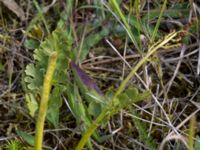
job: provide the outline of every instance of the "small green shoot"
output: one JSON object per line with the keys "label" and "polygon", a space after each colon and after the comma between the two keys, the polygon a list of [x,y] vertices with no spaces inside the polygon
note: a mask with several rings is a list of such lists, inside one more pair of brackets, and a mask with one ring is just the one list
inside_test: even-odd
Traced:
{"label": "small green shoot", "polygon": [[16,140],[10,140],[12,141],[8,141],[5,147],[6,150],[23,150],[22,146],[20,142]]}
{"label": "small green shoot", "polygon": [[154,30],[153,34],[151,38],[151,42],[154,43],[155,38],[157,34],[158,30],[161,20],[162,16],[166,6],[167,2],[167,0],[165,0],[162,6],[161,11],[159,14],[159,16],[155,27]]}

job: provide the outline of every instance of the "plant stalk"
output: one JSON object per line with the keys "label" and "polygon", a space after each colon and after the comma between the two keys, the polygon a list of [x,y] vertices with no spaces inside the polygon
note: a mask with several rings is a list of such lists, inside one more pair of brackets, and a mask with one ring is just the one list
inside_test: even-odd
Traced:
{"label": "plant stalk", "polygon": [[84,147],[86,143],[90,137],[96,129],[107,116],[108,118],[109,112],[109,110],[112,109],[112,105],[116,99],[118,95],[120,95],[122,93],[126,86],[129,80],[134,76],[137,71],[148,59],[148,58],[160,48],[162,47],[177,35],[177,32],[173,32],[175,33],[170,33],[169,35],[156,45],[151,46],[148,52],[137,64],[132,70],[126,78],[121,84],[117,91],[116,92],[112,99],[107,106],[97,118],[94,122],[87,130],[79,142],[79,143],[76,148],[76,150],[82,150]]}
{"label": "plant stalk", "polygon": [[42,150],[43,132],[44,128],[44,124],[47,111],[48,105],[49,95],[51,88],[51,83],[53,76],[56,64],[57,57],[57,53],[55,52],[54,51],[51,55],[48,66],[47,71],[43,84],[43,88],[41,100],[40,105],[37,121],[36,127],[35,144],[35,150]]}
{"label": "plant stalk", "polygon": [[175,33],[171,33],[158,44],[150,47],[149,51],[148,52],[137,64],[129,74],[124,81],[123,81],[118,89],[112,99],[107,106],[103,111],[97,118],[94,122],[88,129],[83,136],[79,142],[77,148],[76,146],[76,150],[82,150],[84,147],[86,143],[90,137],[96,129],[101,123],[109,114],[108,113],[109,110],[112,109],[112,105],[115,100],[119,94],[120,95],[122,93],[126,86],[126,85],[130,79],[134,76],[138,69],[147,61],[150,56],[156,52],[156,51],[167,43],[177,35],[177,32],[173,32]]}

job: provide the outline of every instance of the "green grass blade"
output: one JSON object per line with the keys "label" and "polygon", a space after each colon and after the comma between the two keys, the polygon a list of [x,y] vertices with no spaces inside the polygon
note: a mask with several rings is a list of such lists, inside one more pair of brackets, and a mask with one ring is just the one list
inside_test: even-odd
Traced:
{"label": "green grass blade", "polygon": [[159,15],[158,20],[154,29],[153,35],[152,35],[151,39],[151,43],[153,43],[157,34],[158,30],[161,20],[163,13],[166,7],[167,1],[168,0],[165,0],[162,6],[161,11]]}
{"label": "green grass blade", "polygon": [[45,18],[44,15],[43,11],[40,7],[37,1],[35,0],[33,0],[33,2],[35,6],[38,11],[39,15],[41,18],[43,22],[45,27],[48,34],[50,34],[48,23],[47,23]]}
{"label": "green grass blade", "polygon": [[131,29],[131,27],[128,23],[125,16],[122,12],[120,8],[119,7],[119,6],[116,1],[117,0],[111,0],[109,1],[114,10],[120,18],[122,21],[129,36],[135,46],[138,51],[138,52],[142,52],[141,51],[137,43],[137,40],[135,38]]}
{"label": "green grass blade", "polygon": [[[139,40],[139,48],[142,49],[142,42],[140,38],[141,31],[140,16],[139,12],[140,8],[139,9],[140,5],[139,6],[140,2],[139,0],[136,0],[134,4],[134,6],[136,14],[136,23],[137,29]],[[130,10],[132,10],[132,6],[130,6]]]}

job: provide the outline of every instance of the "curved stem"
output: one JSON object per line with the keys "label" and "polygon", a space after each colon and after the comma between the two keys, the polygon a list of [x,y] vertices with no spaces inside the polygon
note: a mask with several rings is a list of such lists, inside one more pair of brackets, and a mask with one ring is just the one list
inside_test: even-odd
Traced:
{"label": "curved stem", "polygon": [[173,32],[166,36],[162,41],[157,43],[157,45],[155,45],[151,46],[148,52],[137,64],[132,70],[126,78],[121,84],[117,91],[116,92],[112,99],[107,106],[103,111],[97,118],[94,122],[88,129],[79,142],[78,147],[77,145],[76,150],[81,150],[85,147],[84,146],[90,137],[96,129],[107,116],[110,108],[111,109],[112,109],[112,105],[115,100],[116,100],[117,96],[121,94],[125,88],[129,80],[134,76],[137,71],[148,59],[148,58],[160,48],[162,47],[177,35],[177,32]]}

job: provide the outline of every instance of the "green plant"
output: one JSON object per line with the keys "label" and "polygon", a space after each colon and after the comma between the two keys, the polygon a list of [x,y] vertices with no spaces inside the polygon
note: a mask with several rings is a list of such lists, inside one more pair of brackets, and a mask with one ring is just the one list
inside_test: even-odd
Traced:
{"label": "green plant", "polygon": [[117,14],[117,18],[118,16],[122,21],[123,25],[124,23],[125,29],[131,40],[135,46],[139,53],[140,51],[141,53],[141,50],[138,45],[137,41],[131,29],[131,27],[127,21],[125,16],[121,10],[118,3],[114,0],[110,0],[109,3],[113,9],[113,11]]}
{"label": "green plant", "polygon": [[[62,95],[65,95],[68,99],[70,109],[76,120],[79,125],[83,123],[81,130],[83,134],[87,127],[91,124],[92,120],[92,116],[89,115],[87,106],[85,104],[85,100],[80,95],[81,84],[71,82],[72,79],[77,80],[77,77],[74,73],[74,76],[71,80],[71,75],[70,71],[71,69],[69,63],[72,59],[74,62],[82,60],[85,58],[90,48],[101,40],[105,36],[109,33],[107,28],[104,28],[100,31],[97,32],[100,34],[91,35],[86,37],[81,47],[81,51],[77,48],[72,48],[72,40],[73,42],[72,30],[70,26],[66,27],[65,22],[62,17],[56,28],[40,45],[34,52],[35,64],[31,64],[27,65],[25,72],[24,82],[25,84],[24,88],[26,92],[26,96],[27,106],[29,110],[29,114],[34,117],[38,107],[37,101],[41,94],[43,79],[48,64],[47,63],[51,53],[54,51],[58,52],[56,68],[55,73],[52,80],[52,86],[54,87],[51,92],[48,106],[47,115],[47,120],[53,124],[56,128],[58,126],[59,118],[59,111],[62,104]],[[100,28],[100,24],[96,24],[96,28]],[[99,139],[96,133],[95,135],[96,139]],[[80,56],[79,60],[78,60],[77,56]]]}
{"label": "green plant", "polygon": [[160,26],[161,17],[163,16],[163,13],[166,7],[167,1],[168,0],[165,0],[161,9],[161,12],[159,14],[158,20],[154,29],[154,30],[153,34],[151,38],[151,42],[153,43],[157,34],[159,26]]}
{"label": "green plant", "polygon": [[[42,90],[43,77],[46,71],[47,66],[48,64],[48,60],[51,54],[54,50],[58,53],[58,55],[55,73],[52,80],[53,81],[52,83],[55,88],[54,88],[52,93],[51,93],[49,105],[49,110],[53,110],[54,108],[54,111],[48,111],[47,116],[47,118],[55,127],[58,123],[59,111],[58,111],[62,104],[61,100],[61,96],[60,93],[61,93],[65,90],[64,86],[67,82],[67,75],[68,61],[65,57],[70,55],[71,40],[71,36],[70,32],[68,33],[64,26],[64,22],[59,22],[57,28],[49,37],[48,36],[44,42],[42,42],[39,48],[35,50],[34,55],[34,57],[36,61],[35,66],[34,64],[30,64],[26,67],[24,80],[25,84],[26,98],[28,107],[31,114],[33,117],[33,115],[37,109],[37,104],[34,102],[38,100],[38,95],[41,95],[40,91]],[[66,32],[62,32],[65,28]],[[64,42],[59,42],[62,41]]]}
{"label": "green plant", "polygon": [[[118,98],[124,90],[129,80],[134,76],[136,72],[148,59],[148,58],[160,48],[162,47],[171,40],[177,35],[177,32],[173,32],[175,33],[171,33],[165,37],[162,41],[159,41],[155,43],[149,48],[149,52],[142,58],[132,70],[129,74],[121,84],[116,92],[112,98],[106,106],[102,111],[101,113],[94,122],[87,130],[81,139],[77,147],[76,146],[76,150],[82,150],[85,144],[96,129],[102,122],[102,121],[106,120],[111,116],[117,112],[121,109],[124,108],[120,105],[114,105],[119,102],[119,98]],[[133,100],[138,98],[136,97],[140,97],[139,95],[135,95],[131,98],[133,99],[132,103],[135,101]],[[120,106],[119,109],[115,109],[118,107],[116,106]],[[113,113],[114,111],[115,113]]]}
{"label": "green plant", "polygon": [[[47,37],[34,52],[34,58],[36,61],[36,63],[27,65],[25,72],[24,81],[24,88],[26,92],[26,100],[30,115],[34,117],[38,107],[37,101],[39,100],[37,96],[41,96],[41,104],[38,116],[36,136],[35,137],[35,143],[33,143],[37,149],[41,149],[42,140],[43,134],[43,130],[45,115],[48,121],[54,125],[54,127],[58,127],[59,117],[59,110],[62,105],[62,101],[61,94],[65,90],[64,86],[67,82],[67,75],[68,61],[65,56],[70,56],[71,40],[71,35],[70,31],[65,26],[64,21],[60,20],[54,32]],[[48,61],[52,53],[56,52],[57,62],[54,67],[55,67],[55,73],[52,77],[52,83],[47,78],[45,82],[43,79],[48,65]],[[49,84],[52,84],[54,87],[50,93],[50,88]],[[40,91],[46,91],[47,92],[42,94]],[[64,29],[67,32],[63,32]],[[48,93],[50,98],[48,99]],[[44,82],[44,85],[41,84]],[[43,100],[46,102],[42,102]]]}
{"label": "green plant", "polygon": [[35,142],[34,140],[34,136],[29,134],[28,133],[23,131],[18,130],[16,131],[18,136],[19,136],[25,141],[27,141],[25,142],[32,146],[34,146]]}
{"label": "green plant", "polygon": [[10,140],[12,141],[8,141],[5,147],[7,150],[22,150],[23,149],[21,143],[19,141],[15,140]]}
{"label": "green plant", "polygon": [[[141,142],[142,142],[146,145],[152,149],[156,149],[156,143],[151,136],[152,135],[148,135],[147,129],[144,122],[141,121],[136,118],[132,118],[133,120],[133,122],[135,126],[136,127],[139,134],[139,138]],[[129,107],[129,108],[133,115],[139,118],[140,117],[138,113],[135,111],[133,107]]]}
{"label": "green plant", "polygon": [[[42,85],[48,63],[47,63],[50,56],[53,51],[57,51],[58,55],[56,67],[52,82],[53,87],[50,96],[47,113],[47,120],[55,127],[59,127],[59,112],[62,105],[62,98],[67,97],[66,102],[71,112],[76,120],[76,125],[80,127],[81,133],[83,136],[77,148],[78,149],[84,148],[86,141],[90,150],[92,147],[90,136],[94,137],[96,141],[101,141],[101,138],[97,131],[95,131],[97,127],[106,122],[114,115],[131,104],[145,99],[149,96],[151,92],[139,93],[137,89],[130,87],[124,88],[127,86],[127,82],[132,78],[140,67],[147,62],[152,55],[159,49],[165,47],[167,43],[171,41],[177,34],[177,32],[170,34],[163,39],[156,41],[158,37],[162,37],[164,33],[160,32],[159,28],[161,17],[173,16],[177,17],[179,10],[175,11],[177,14],[169,13],[165,9],[167,1],[164,1],[161,12],[157,10],[150,11],[150,12],[142,17],[140,15],[140,1],[135,1],[134,8],[130,3],[130,11],[127,16],[120,8],[120,1],[109,1],[107,9],[102,9],[102,3],[95,2],[95,6],[86,6],[78,9],[78,10],[86,8],[97,8],[103,17],[97,21],[96,20],[88,24],[82,23],[78,24],[76,30],[74,26],[70,15],[73,7],[73,3],[72,0],[68,0],[67,13],[63,13],[63,17],[59,22],[55,30],[46,37],[44,41],[42,41],[39,47],[32,42],[26,44],[31,48],[31,49],[37,47],[34,53],[35,64],[30,64],[26,67],[24,80],[25,82],[26,97],[27,107],[31,116],[33,117],[37,114],[38,102],[43,93],[39,92],[45,87]],[[130,37],[131,41],[143,57],[133,69],[114,94],[110,97],[99,92],[97,88],[92,88],[85,83],[84,80],[78,70],[81,68],[77,63],[83,61],[89,53],[91,47],[93,47],[101,41],[106,35],[112,37],[112,29],[106,28],[108,23],[115,28],[115,21],[109,18],[108,10],[114,15],[123,26]],[[151,139],[147,140],[148,138],[147,134],[145,134],[145,125],[136,120],[135,125],[138,129],[140,140],[150,147],[154,148],[154,144]],[[142,44],[139,38],[140,34],[144,34],[149,40],[152,39],[152,43],[149,45],[148,52],[142,54],[141,47]],[[159,18],[154,28],[153,24],[149,25],[148,19],[152,20],[156,19],[159,14]],[[36,7],[39,12],[38,16],[42,17],[42,20],[45,25],[44,17],[39,7],[35,2]],[[124,38],[125,33],[123,29],[120,34]],[[70,24],[66,23],[66,18],[62,19],[66,17],[70,20]],[[81,34],[83,36],[77,40],[75,37],[80,37]],[[136,12],[131,12],[133,7]],[[131,92],[135,94],[130,95]],[[136,17],[132,16],[133,13]],[[94,123],[93,120],[97,120]],[[74,68],[72,63],[74,63]]]}

